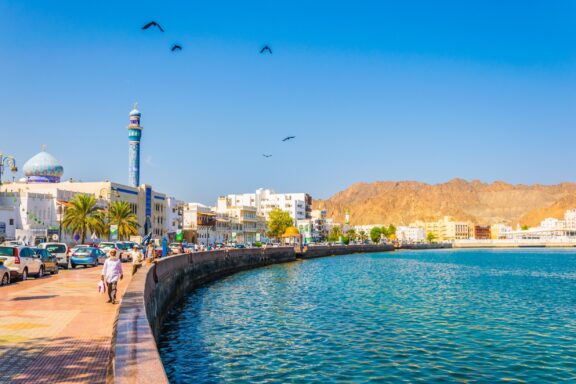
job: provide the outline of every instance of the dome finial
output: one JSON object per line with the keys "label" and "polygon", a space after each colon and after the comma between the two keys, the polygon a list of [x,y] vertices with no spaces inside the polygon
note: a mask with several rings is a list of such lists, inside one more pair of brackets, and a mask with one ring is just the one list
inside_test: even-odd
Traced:
{"label": "dome finial", "polygon": [[134,109],[138,109],[138,102],[135,102],[133,108]]}
{"label": "dome finial", "polygon": [[42,152],[46,152],[47,148],[47,145],[46,144],[42,144],[41,149]]}

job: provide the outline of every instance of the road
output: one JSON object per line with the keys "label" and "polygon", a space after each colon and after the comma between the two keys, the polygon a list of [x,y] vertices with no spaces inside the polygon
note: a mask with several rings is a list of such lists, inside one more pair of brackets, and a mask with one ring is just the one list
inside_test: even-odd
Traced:
{"label": "road", "polygon": [[[101,383],[105,382],[113,325],[119,305],[106,304],[107,296],[98,293],[97,286],[102,266],[92,268],[79,268],[72,270],[62,270],[56,275],[14,283],[8,286],[0,287],[0,377],[0,383]],[[130,263],[123,263],[124,278],[119,285],[119,299],[123,294],[130,280],[131,267]]]}

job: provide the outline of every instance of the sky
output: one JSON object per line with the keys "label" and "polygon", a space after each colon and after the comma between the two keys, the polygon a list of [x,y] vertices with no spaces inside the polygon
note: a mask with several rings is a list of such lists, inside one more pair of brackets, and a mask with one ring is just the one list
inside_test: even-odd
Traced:
{"label": "sky", "polygon": [[[262,186],[281,192],[309,192],[315,198],[326,198],[354,183],[382,180],[414,180],[437,184],[457,177],[472,180],[549,184],[576,179],[576,1],[485,0],[268,1],[52,1],[0,0],[0,152],[15,156],[20,167],[44,146],[64,165],[64,177],[85,181],[106,180],[128,183],[128,114],[134,102],[139,102],[143,125],[141,182],[183,200],[213,203],[218,195],[250,192]],[[160,23],[166,32],[140,29],[151,19]],[[270,45],[274,54],[258,54],[263,45]],[[182,52],[169,51],[174,42],[183,45]],[[293,141],[281,142],[288,135],[297,136]]]}

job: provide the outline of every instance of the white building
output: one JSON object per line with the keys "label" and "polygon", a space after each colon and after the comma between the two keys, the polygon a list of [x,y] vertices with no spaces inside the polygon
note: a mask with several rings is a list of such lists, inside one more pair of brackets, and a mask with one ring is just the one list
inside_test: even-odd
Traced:
{"label": "white building", "polygon": [[168,197],[166,200],[166,225],[167,235],[172,242],[175,238],[175,237],[178,232],[183,230],[183,222],[184,202],[173,197]]}
{"label": "white building", "polygon": [[231,194],[226,196],[229,205],[234,206],[249,206],[256,207],[258,214],[263,216],[267,219],[270,212],[276,208],[289,212],[291,217],[295,220],[311,219],[312,203],[312,199],[310,195],[306,193],[276,193],[270,189],[265,189],[259,188],[255,193],[237,194]]}
{"label": "white building", "polygon": [[396,237],[400,242],[417,243],[426,241],[426,233],[423,227],[398,226],[396,230]]}
{"label": "white building", "polygon": [[224,214],[228,217],[230,225],[230,242],[248,244],[252,244],[258,241],[265,241],[266,221],[264,217],[258,214],[256,206],[239,205],[235,205],[235,201],[243,201],[227,197],[220,197],[217,202],[216,213]]}
{"label": "white building", "polygon": [[505,224],[498,223],[491,226],[491,238],[494,239],[507,239],[511,238],[511,233],[514,229],[510,226]]}
{"label": "white building", "polygon": [[216,213],[208,206],[198,203],[188,203],[184,205],[183,216],[183,223],[184,237],[186,241],[204,245],[214,244],[216,241]]}
{"label": "white building", "polygon": [[16,229],[29,232],[28,236],[32,235],[42,237],[41,232],[51,235],[59,232],[62,213],[67,203],[77,194],[94,195],[100,208],[107,208],[113,201],[123,201],[127,202],[138,219],[140,235],[152,233],[153,238],[159,238],[167,234],[166,206],[166,195],[158,192],[148,185],[133,187],[108,181],[94,182],[60,181],[63,172],[63,168],[52,155],[42,151],[26,162],[23,167],[26,177],[17,182],[5,183],[0,187],[0,192],[14,194],[12,199],[21,200],[17,203],[21,205],[19,213],[24,212],[28,216],[29,226],[24,220],[16,218]]}

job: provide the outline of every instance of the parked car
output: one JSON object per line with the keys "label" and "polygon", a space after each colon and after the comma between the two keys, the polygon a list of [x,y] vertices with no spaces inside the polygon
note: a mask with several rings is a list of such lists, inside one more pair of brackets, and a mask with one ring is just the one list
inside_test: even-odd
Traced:
{"label": "parked car", "polygon": [[74,268],[78,265],[82,265],[86,266],[90,265],[92,266],[96,266],[100,264],[101,260],[105,259],[106,255],[101,249],[95,247],[81,246],[76,249],[71,255],[70,260],[71,267]]}
{"label": "parked car", "polygon": [[172,254],[179,254],[184,253],[183,247],[181,243],[175,242],[169,244],[169,249]]}
{"label": "parked car", "polygon": [[2,286],[9,285],[11,280],[10,277],[10,270],[5,266],[4,265],[4,260],[0,258],[0,286]]}
{"label": "parked car", "polygon": [[59,270],[58,265],[57,258],[46,249],[42,248],[31,248],[40,258],[42,262],[42,267],[43,273],[39,274],[40,278],[44,273],[57,274]]}
{"label": "parked car", "polygon": [[42,261],[30,247],[16,246],[0,246],[0,259],[4,260],[4,266],[10,270],[11,280],[26,280],[31,275],[38,275],[43,273],[42,266]]}
{"label": "parked car", "polygon": [[57,262],[58,266],[63,268],[68,269],[69,265],[69,250],[68,246],[64,243],[46,242],[48,243],[42,243],[38,247],[46,250],[56,257]]}
{"label": "parked car", "polygon": [[131,251],[130,243],[124,242],[101,242],[99,247],[105,254],[109,256],[109,254],[112,249],[116,250],[117,255],[121,261],[127,261],[131,260],[129,253],[130,249]]}
{"label": "parked car", "polygon": [[130,242],[123,241],[119,242],[116,242],[116,248],[119,249],[119,254],[118,254],[122,262],[123,261],[131,261],[132,259],[130,252],[135,244],[136,243]]}

